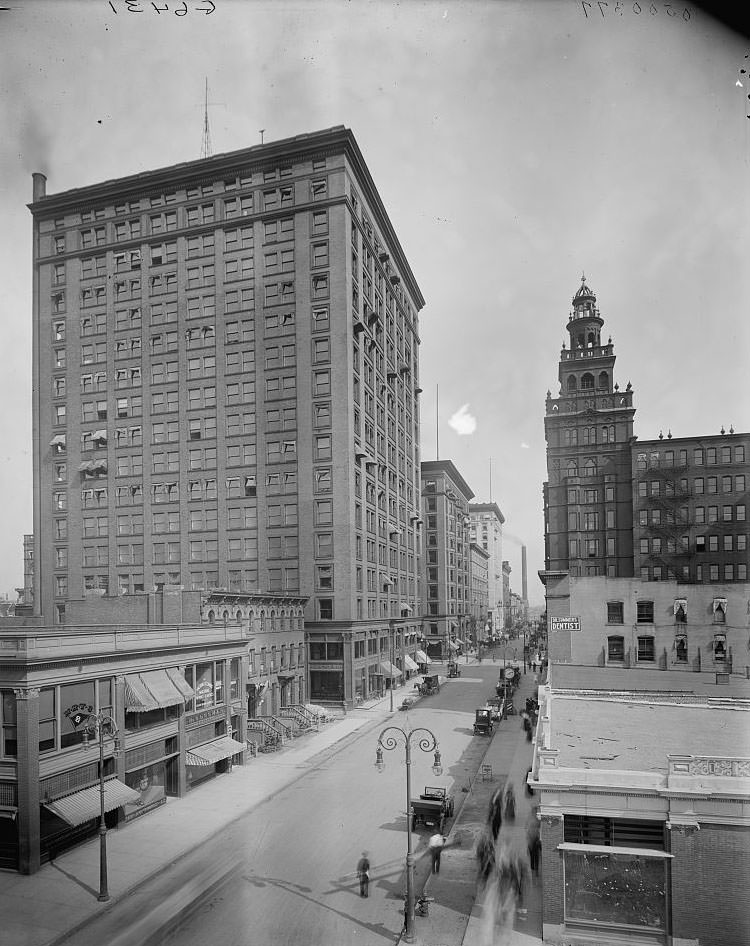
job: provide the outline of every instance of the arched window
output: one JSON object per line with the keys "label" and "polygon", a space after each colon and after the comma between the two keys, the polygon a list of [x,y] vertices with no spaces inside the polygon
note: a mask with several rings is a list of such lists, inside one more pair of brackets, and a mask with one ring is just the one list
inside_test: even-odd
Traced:
{"label": "arched window", "polygon": [[215,614],[213,610],[211,608],[208,613],[208,620],[209,624],[214,624],[215,620]]}
{"label": "arched window", "polygon": [[590,428],[583,428],[583,444],[596,444],[596,429],[592,427]]}
{"label": "arched window", "polygon": [[577,464],[572,460],[568,462],[566,475],[569,477],[573,477],[578,475]]}
{"label": "arched window", "polygon": [[237,622],[240,623],[242,619],[242,611],[239,609],[237,609],[235,616]]}
{"label": "arched window", "polygon": [[599,373],[598,385],[600,390],[608,390],[609,381],[609,377],[607,371],[603,371]]}
{"label": "arched window", "polygon": [[587,372],[581,378],[581,390],[594,390],[594,378],[592,374]]}
{"label": "arched window", "polygon": [[223,620],[225,624],[228,622],[229,618],[229,614],[228,610],[225,609],[223,613]]}
{"label": "arched window", "polygon": [[595,459],[590,458],[585,461],[584,468],[584,476],[595,476],[597,472],[597,465]]}
{"label": "arched window", "polygon": [[570,375],[567,380],[567,390],[570,392],[577,390],[577,381],[575,376]]}

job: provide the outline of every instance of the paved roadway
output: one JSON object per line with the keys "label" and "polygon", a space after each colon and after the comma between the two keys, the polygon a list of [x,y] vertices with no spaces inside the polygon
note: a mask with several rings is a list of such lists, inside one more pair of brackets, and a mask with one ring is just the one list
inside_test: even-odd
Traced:
{"label": "paved roadway", "polygon": [[[457,811],[465,796],[461,790],[475,775],[486,744],[481,737],[473,738],[474,709],[493,693],[499,665],[490,662],[462,667],[462,677],[445,682],[440,693],[419,701],[408,713],[399,712],[355,733],[340,746],[324,751],[305,764],[308,770],[303,777],[233,825],[232,843],[239,852],[239,864],[222,886],[196,903],[194,911],[162,941],[164,946],[204,946],[208,942],[231,946],[274,946],[278,944],[308,946],[377,946],[397,940],[402,924],[405,848],[406,772],[403,747],[383,754],[387,769],[381,774],[373,767],[378,734],[385,723],[408,728],[427,726],[438,736],[445,774],[437,778],[431,772],[433,756],[412,746],[412,795],[418,795],[424,785],[443,785],[454,793]],[[412,835],[417,861],[417,890],[421,890],[430,868],[425,852],[427,833],[423,828]],[[363,849],[368,851],[372,867],[369,899],[360,898],[354,869]],[[201,857],[221,859],[227,848],[226,838],[206,845]],[[400,688],[395,694],[398,704],[408,690]]]}

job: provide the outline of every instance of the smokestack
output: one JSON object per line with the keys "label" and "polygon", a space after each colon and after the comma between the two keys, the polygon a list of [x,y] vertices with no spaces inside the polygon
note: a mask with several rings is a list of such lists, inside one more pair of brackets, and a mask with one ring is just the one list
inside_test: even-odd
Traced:
{"label": "smokestack", "polygon": [[525,604],[528,601],[527,590],[527,569],[526,546],[522,544],[521,549],[522,584],[522,599]]}
{"label": "smokestack", "polygon": [[46,184],[47,178],[43,173],[39,172],[32,173],[33,189],[33,202],[35,202],[46,196]]}

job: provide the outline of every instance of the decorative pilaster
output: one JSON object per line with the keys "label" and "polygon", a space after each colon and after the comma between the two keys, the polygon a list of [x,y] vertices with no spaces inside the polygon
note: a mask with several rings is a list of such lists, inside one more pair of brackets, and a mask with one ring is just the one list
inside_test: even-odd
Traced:
{"label": "decorative pilaster", "polygon": [[39,727],[40,709],[39,704],[40,692],[39,688],[15,689],[17,728],[17,783],[18,805],[17,826],[19,846],[19,873],[32,874],[40,869],[40,804],[39,781]]}

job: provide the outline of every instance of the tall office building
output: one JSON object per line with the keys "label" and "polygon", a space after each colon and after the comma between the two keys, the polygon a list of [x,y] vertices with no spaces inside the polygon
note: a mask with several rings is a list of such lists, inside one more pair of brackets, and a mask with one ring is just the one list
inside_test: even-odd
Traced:
{"label": "tall office building", "polygon": [[634,412],[631,384],[622,391],[614,380],[615,356],[611,338],[604,344],[601,338],[603,323],[594,295],[584,280],[572,299],[573,308],[567,323],[568,344],[563,344],[559,365],[559,395],[554,397],[547,391],[545,418],[548,480],[544,485],[545,553],[546,570],[568,570],[574,575],[628,576],[633,574],[632,540],[633,530],[631,447]]}
{"label": "tall office building", "polygon": [[474,637],[470,634],[471,590],[471,541],[469,504],[474,494],[451,460],[424,461],[421,465],[423,514],[425,533],[425,579],[423,605],[425,632],[425,648],[428,656],[445,657],[466,643],[466,637]]}
{"label": "tall office building", "polygon": [[49,621],[65,622],[65,600],[90,595],[124,595],[179,585],[194,589],[307,595],[306,628],[317,643],[311,663],[311,697],[352,695],[353,680],[374,671],[369,637],[395,617],[414,615],[415,626],[400,622],[404,641],[417,637],[419,484],[418,313],[425,303],[351,130],[339,127],[56,194],[47,194],[44,175],[34,174],[33,354],[35,610]]}
{"label": "tall office building", "polygon": [[489,556],[487,567],[487,588],[488,606],[482,625],[479,629],[481,638],[488,631],[501,632],[504,625],[503,612],[504,607],[502,571],[503,554],[502,527],[506,519],[497,504],[493,502],[486,503],[470,503],[469,510],[471,537]]}

